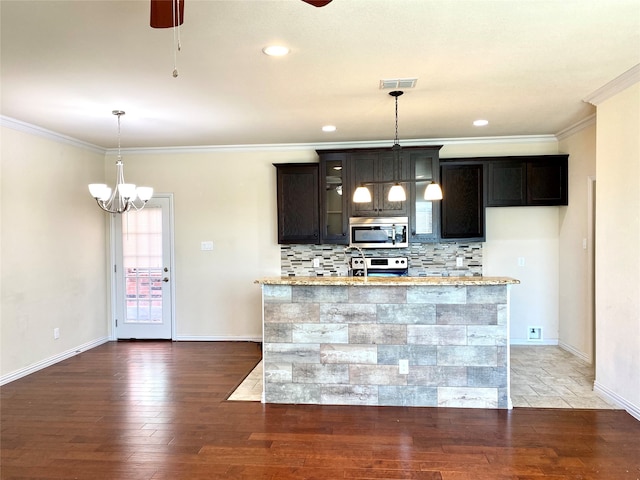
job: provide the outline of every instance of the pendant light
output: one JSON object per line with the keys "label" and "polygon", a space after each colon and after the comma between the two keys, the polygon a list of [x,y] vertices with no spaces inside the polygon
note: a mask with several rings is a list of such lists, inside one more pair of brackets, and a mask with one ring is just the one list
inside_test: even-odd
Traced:
{"label": "pendant light", "polygon": [[[394,154],[394,181],[397,177],[396,172],[400,164],[401,148],[399,143],[398,130],[398,97],[402,95],[404,91],[393,91],[388,93],[395,98],[395,134],[394,145],[391,147]],[[397,182],[389,189],[388,198],[389,202],[395,202],[406,201],[406,193],[404,187]]]}
{"label": "pendant light", "polygon": [[[364,185],[377,184],[383,184],[394,183],[388,193],[388,201],[393,202],[399,202],[406,201],[406,190],[400,183],[418,183],[417,179],[398,179],[397,170],[400,166],[401,160],[401,147],[399,143],[398,128],[398,97],[403,95],[403,91],[396,90],[388,93],[395,99],[395,136],[392,151],[394,155],[394,178],[390,181],[373,181],[363,182],[354,190],[353,199],[353,203],[367,203],[372,201],[371,191]],[[443,196],[442,191],[439,185],[433,181],[426,187],[424,194],[424,199],[428,201],[442,200]]]}
{"label": "pendant light", "polygon": [[[115,110],[111,113],[117,116],[118,120],[118,152],[116,164],[116,184],[113,189],[104,184],[91,184],[88,186],[91,195],[96,201],[99,207],[106,212],[113,214],[120,214],[127,212],[133,208],[140,211],[146,204],[153,194],[153,188],[149,187],[138,187],[134,184],[125,183],[121,153],[120,132],[120,117],[126,113],[120,110]],[[142,203],[138,205],[134,204],[138,198]]]}

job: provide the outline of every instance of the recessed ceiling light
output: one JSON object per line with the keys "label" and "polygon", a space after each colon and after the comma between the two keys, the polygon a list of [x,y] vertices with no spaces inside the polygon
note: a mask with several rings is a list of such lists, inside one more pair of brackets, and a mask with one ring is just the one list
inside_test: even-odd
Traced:
{"label": "recessed ceiling light", "polygon": [[322,131],[327,132],[333,132],[337,130],[336,126],[332,125],[326,125],[322,127]]}
{"label": "recessed ceiling light", "polygon": [[479,127],[488,125],[488,120],[482,119],[478,119],[473,122],[473,125]]}
{"label": "recessed ceiling light", "polygon": [[290,51],[288,47],[276,45],[271,45],[273,46],[268,46],[263,48],[262,50],[266,55],[273,56],[282,56],[287,55]]}

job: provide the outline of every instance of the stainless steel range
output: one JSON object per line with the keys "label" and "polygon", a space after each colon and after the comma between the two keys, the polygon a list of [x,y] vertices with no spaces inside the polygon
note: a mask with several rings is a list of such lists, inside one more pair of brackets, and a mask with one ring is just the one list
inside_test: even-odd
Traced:
{"label": "stainless steel range", "polygon": [[364,276],[364,261],[366,261],[367,269],[367,276],[376,277],[387,277],[408,276],[408,257],[367,257],[364,259],[360,257],[354,257],[350,259],[350,266],[354,276]]}

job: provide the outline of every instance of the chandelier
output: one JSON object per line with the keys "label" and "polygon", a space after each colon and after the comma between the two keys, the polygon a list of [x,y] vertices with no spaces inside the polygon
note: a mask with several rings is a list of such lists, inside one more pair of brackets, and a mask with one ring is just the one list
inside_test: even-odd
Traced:
{"label": "chandelier", "polygon": [[[153,188],[149,187],[136,187],[136,184],[125,183],[121,152],[120,129],[120,123],[121,117],[126,112],[119,110],[115,110],[111,113],[117,116],[118,128],[118,151],[116,165],[116,184],[113,189],[104,184],[90,184],[88,185],[91,196],[95,199],[99,207],[106,212],[113,214],[121,214],[127,212],[133,208],[136,210],[141,210],[151,198],[153,194]],[[134,203],[139,199],[140,204]]]}
{"label": "chandelier", "polygon": [[[415,183],[419,180],[414,179],[394,180],[390,182],[386,181],[366,182],[361,183],[353,193],[353,203],[367,203],[372,201],[370,190],[364,185],[368,184],[385,183],[392,183],[394,184],[390,189],[388,193],[388,201],[395,202],[406,201],[406,192],[401,183]],[[395,98],[395,137],[392,151],[394,154],[394,178],[396,175],[396,170],[400,165],[401,147],[399,143],[398,130],[398,98],[405,92],[396,90],[389,92],[389,95]],[[442,191],[439,185],[432,181],[426,188],[424,194],[424,199],[428,201],[438,200],[442,200]]]}

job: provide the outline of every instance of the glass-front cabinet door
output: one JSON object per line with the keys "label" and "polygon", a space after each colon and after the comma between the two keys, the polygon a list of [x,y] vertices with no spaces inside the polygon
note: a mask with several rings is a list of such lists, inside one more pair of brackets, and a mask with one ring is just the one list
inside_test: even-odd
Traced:
{"label": "glass-front cabinet door", "polygon": [[349,240],[348,233],[349,199],[349,190],[347,180],[348,170],[346,161],[347,153],[324,153],[319,150],[320,165],[321,231],[321,243],[348,244]]}
{"label": "glass-front cabinet door", "polygon": [[410,195],[412,210],[410,221],[410,241],[416,243],[437,241],[439,235],[440,201],[429,201],[424,199],[424,194],[427,187],[432,181],[439,183],[439,147],[434,147],[430,149],[405,150],[405,155],[409,155],[409,163],[412,177],[417,181],[411,184]]}

